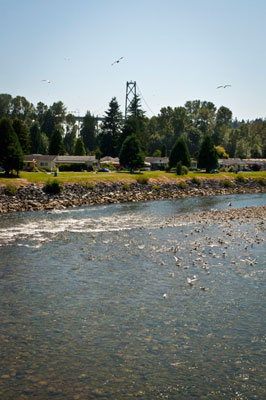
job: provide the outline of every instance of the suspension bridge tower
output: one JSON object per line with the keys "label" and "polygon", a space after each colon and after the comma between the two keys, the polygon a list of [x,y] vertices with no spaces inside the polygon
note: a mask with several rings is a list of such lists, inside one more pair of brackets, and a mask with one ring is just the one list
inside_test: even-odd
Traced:
{"label": "suspension bridge tower", "polygon": [[132,103],[135,100],[136,96],[136,81],[131,81],[126,83],[126,93],[125,110],[125,119],[126,119]]}

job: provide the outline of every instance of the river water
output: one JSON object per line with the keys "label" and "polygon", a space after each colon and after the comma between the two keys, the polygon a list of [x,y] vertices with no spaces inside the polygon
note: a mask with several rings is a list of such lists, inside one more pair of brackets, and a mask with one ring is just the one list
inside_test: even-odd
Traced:
{"label": "river water", "polygon": [[[230,200],[233,208],[266,204],[266,194],[252,194],[124,204],[93,207],[83,207],[58,211],[18,213],[0,216],[0,399],[58,399],[62,400],[111,399],[266,399],[265,367],[266,361],[266,261],[266,226],[253,221],[229,220],[212,221],[201,223],[182,219],[183,214],[226,209]],[[179,215],[181,219],[174,225],[168,224],[171,217]]]}

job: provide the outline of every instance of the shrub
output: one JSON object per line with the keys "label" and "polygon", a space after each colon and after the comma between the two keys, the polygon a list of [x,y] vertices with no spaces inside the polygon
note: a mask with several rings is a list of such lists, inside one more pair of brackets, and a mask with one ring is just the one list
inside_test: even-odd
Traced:
{"label": "shrub", "polygon": [[157,192],[160,188],[160,186],[158,185],[153,185],[152,188],[153,190],[157,190]]}
{"label": "shrub", "polygon": [[43,190],[45,193],[52,194],[56,194],[60,193],[64,190],[64,186],[59,182],[55,179],[51,180],[48,180],[44,186],[43,185]]}
{"label": "shrub", "polygon": [[71,164],[61,164],[57,165],[57,166],[61,172],[66,171],[76,172],[80,172],[84,170],[89,170],[89,169],[86,164],[87,163],[73,163]]}
{"label": "shrub", "polygon": [[238,183],[245,183],[246,181],[246,179],[243,175],[239,174],[238,174],[235,179]]}
{"label": "shrub", "polygon": [[231,166],[228,168],[228,172],[234,172],[235,170],[233,166]]}
{"label": "shrub", "polygon": [[181,180],[178,184],[178,187],[181,189],[186,189],[187,187],[187,186],[186,182],[182,181]]}
{"label": "shrub", "polygon": [[262,186],[266,186],[266,179],[262,177],[260,177],[255,180]]}
{"label": "shrub", "polygon": [[86,182],[81,184],[87,188],[87,189],[94,190],[95,186],[93,183],[89,182]]}
{"label": "shrub", "polygon": [[17,191],[17,187],[13,185],[9,184],[7,184],[5,190],[6,188],[6,193],[9,195],[15,196]]}
{"label": "shrub", "polygon": [[169,165],[166,165],[164,169],[166,172],[170,172],[171,169]]}
{"label": "shrub", "polygon": [[125,183],[124,185],[123,183],[122,189],[125,191],[129,191],[130,187],[129,184]]}
{"label": "shrub", "polygon": [[111,163],[107,163],[107,162],[103,164],[101,164],[101,168],[106,168],[112,171],[116,171],[116,170],[115,166]]}
{"label": "shrub", "polygon": [[199,186],[201,185],[201,180],[198,178],[194,176],[191,180],[191,182]]}
{"label": "shrub", "polygon": [[234,186],[233,182],[229,179],[226,179],[222,181],[222,183],[225,188],[229,188]]}
{"label": "shrub", "polygon": [[188,174],[188,168],[186,166],[182,165],[181,161],[180,160],[177,164],[176,170],[176,174],[179,175],[184,175]]}
{"label": "shrub", "polygon": [[142,176],[144,177],[139,177],[137,178],[137,182],[141,184],[148,184],[149,178],[146,176]]}

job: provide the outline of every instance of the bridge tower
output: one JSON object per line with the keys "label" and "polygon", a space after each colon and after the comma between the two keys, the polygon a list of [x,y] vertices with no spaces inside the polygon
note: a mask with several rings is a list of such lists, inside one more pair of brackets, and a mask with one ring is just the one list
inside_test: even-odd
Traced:
{"label": "bridge tower", "polygon": [[136,96],[136,81],[131,81],[126,83],[126,93],[125,110],[125,119],[126,119],[131,105]]}

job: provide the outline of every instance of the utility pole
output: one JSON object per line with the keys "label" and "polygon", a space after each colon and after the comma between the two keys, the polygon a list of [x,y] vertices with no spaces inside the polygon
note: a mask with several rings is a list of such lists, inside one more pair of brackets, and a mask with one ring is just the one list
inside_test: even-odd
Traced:
{"label": "utility pole", "polygon": [[131,105],[134,100],[135,100],[136,96],[136,81],[131,81],[126,83],[126,93],[125,110],[125,119],[126,119]]}

